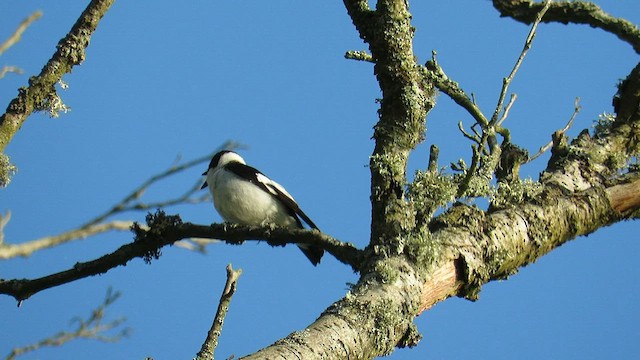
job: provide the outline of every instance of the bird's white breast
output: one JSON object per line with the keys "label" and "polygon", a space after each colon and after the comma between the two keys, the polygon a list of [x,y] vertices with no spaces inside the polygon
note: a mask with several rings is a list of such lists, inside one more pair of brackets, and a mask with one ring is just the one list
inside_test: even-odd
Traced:
{"label": "bird's white breast", "polygon": [[208,172],[207,181],[213,199],[215,208],[224,219],[226,221],[246,225],[262,225],[268,223],[273,223],[282,226],[296,227],[297,223],[294,218],[290,216],[284,206],[272,195],[266,192],[254,184],[242,178],[223,168],[219,168]]}

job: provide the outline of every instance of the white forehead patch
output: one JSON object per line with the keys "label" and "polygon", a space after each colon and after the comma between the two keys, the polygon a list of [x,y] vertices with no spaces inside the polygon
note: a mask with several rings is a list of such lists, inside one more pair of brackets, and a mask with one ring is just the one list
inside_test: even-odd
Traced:
{"label": "white forehead patch", "polygon": [[246,164],[246,163],[242,157],[238,154],[234,152],[228,152],[223,154],[220,158],[218,162],[217,167],[220,167],[225,165],[231,162],[237,162],[242,164]]}

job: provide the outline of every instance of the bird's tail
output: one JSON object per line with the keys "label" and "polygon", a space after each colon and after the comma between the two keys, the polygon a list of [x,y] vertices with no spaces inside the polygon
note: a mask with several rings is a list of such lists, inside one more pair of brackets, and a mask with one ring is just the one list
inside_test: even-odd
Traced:
{"label": "bird's tail", "polygon": [[325,251],[321,248],[316,246],[305,244],[297,244],[300,249],[304,254],[312,263],[315,266],[319,264],[322,257]]}

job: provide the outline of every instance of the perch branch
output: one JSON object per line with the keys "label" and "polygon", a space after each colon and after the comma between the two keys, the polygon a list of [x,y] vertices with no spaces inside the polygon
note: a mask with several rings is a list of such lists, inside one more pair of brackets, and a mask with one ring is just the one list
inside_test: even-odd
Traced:
{"label": "perch branch", "polygon": [[356,248],[352,244],[339,241],[316,230],[291,229],[276,227],[249,227],[230,224],[213,224],[209,226],[182,223],[178,216],[167,216],[161,210],[154,215],[148,214],[147,219],[148,229],[143,229],[138,225],[134,225],[133,229],[136,234],[136,241],[122,246],[113,252],[91,261],[76,264],[70,269],[32,280],[26,279],[0,280],[0,293],[12,296],[19,301],[24,300],[41,291],[91,276],[102,274],[116,267],[125,265],[134,258],[142,258],[148,263],[154,258],[159,258],[162,247],[173,244],[179,240],[189,238],[207,238],[224,240],[229,244],[239,244],[248,240],[266,240],[269,245],[276,246],[282,246],[295,243],[316,245],[321,247],[340,261],[351,266],[356,271],[360,269],[363,258],[362,251]]}

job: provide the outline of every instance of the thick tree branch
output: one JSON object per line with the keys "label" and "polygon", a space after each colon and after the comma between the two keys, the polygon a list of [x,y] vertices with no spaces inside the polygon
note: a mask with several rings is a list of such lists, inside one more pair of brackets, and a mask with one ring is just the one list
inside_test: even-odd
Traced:
{"label": "thick tree branch", "polygon": [[282,246],[295,243],[312,244],[322,247],[340,261],[351,266],[356,271],[360,269],[363,259],[361,251],[350,244],[341,242],[316,230],[303,230],[274,227],[249,227],[230,224],[213,224],[208,226],[183,223],[178,216],[166,216],[161,210],[154,215],[147,215],[147,222],[148,228],[143,229],[139,226],[133,226],[136,237],[135,242],[121,246],[115,251],[94,260],[82,263],[77,263],[70,269],[50,275],[35,279],[0,280],[0,293],[12,296],[20,302],[41,291],[91,276],[102,274],[116,267],[125,265],[134,258],[142,258],[147,262],[160,257],[162,247],[173,244],[178,240],[190,238],[208,238],[224,240],[229,244],[239,244],[248,240],[266,240],[271,246]]}
{"label": "thick tree branch", "polygon": [[[480,286],[492,280],[503,279],[569,240],[620,220],[622,215],[614,210],[629,202],[628,197],[611,195],[621,190],[614,187],[604,191],[595,188],[567,195],[552,186],[538,199],[533,199],[528,203],[487,215],[482,211],[465,206],[466,211],[459,224],[449,223],[445,227],[434,230],[431,251],[424,260],[425,275],[415,271],[416,267],[403,256],[392,257],[378,262],[377,275],[365,276],[347,296],[329,307],[321,317],[303,331],[296,332],[245,359],[369,359],[391,351],[389,339],[415,338],[414,330],[410,324],[413,317],[450,296],[464,296],[470,299],[477,299]],[[634,191],[640,184],[640,178],[627,186],[626,195],[634,197],[635,209],[640,209],[640,192]],[[399,334],[400,329],[406,329],[407,334]],[[408,345],[399,340],[399,345]]]}
{"label": "thick tree branch", "polygon": [[424,138],[426,114],[433,105],[434,90],[423,79],[413,53],[413,29],[407,1],[401,0],[381,0],[377,2],[375,11],[370,10],[366,1],[354,0],[345,0],[344,3],[351,18],[362,39],[368,43],[374,65],[374,71],[382,92],[382,99],[379,114],[380,118],[374,129],[375,148],[370,159],[372,214],[370,248],[376,251],[386,252],[383,248],[388,246],[397,247],[393,239],[400,239],[400,232],[413,225],[413,212],[403,199],[406,182],[406,168],[409,152]]}
{"label": "thick tree branch", "polygon": [[395,344],[408,345],[402,339],[416,339],[416,334],[410,323],[413,318],[436,303],[452,296],[463,296],[476,300],[480,286],[491,280],[503,279],[567,241],[619,220],[622,216],[613,210],[619,203],[609,203],[607,191],[595,189],[558,197],[562,192],[552,186],[544,196],[544,205],[535,200],[520,206],[486,215],[482,211],[468,207],[459,224],[448,223],[446,227],[434,231],[431,251],[421,264],[425,269],[425,273],[416,272],[416,267],[403,256],[395,256],[378,262],[377,275],[364,276],[356,287],[344,298],[329,307],[320,318],[303,330],[292,334],[245,359],[368,359],[391,352]]}
{"label": "thick tree branch", "polygon": [[[542,21],[545,22],[559,22],[565,24],[572,23],[589,25],[595,28],[599,28],[615,35],[620,39],[630,44],[638,54],[640,51],[640,31],[637,26],[627,20],[615,17],[605,12],[595,4],[590,2],[576,1],[561,1],[559,2],[553,2]],[[542,3],[529,0],[493,0],[493,4],[503,17],[510,17],[521,22],[528,24],[532,23],[539,12],[544,5]]]}
{"label": "thick tree branch", "polygon": [[611,203],[612,208],[623,216],[629,215],[640,208],[640,177],[635,176],[637,180],[613,186],[607,189],[607,195]]}
{"label": "thick tree branch", "polygon": [[[572,143],[571,148],[556,152],[539,184],[543,189],[534,196],[515,201],[506,209],[485,212],[471,206],[461,205],[454,206],[430,223],[429,233],[411,223],[400,200],[401,193],[390,191],[395,186],[403,186],[405,152],[411,149],[411,140],[421,133],[421,128],[413,125],[415,112],[403,112],[402,100],[410,99],[420,105],[422,98],[411,92],[396,91],[387,81],[408,85],[413,73],[400,65],[408,48],[403,47],[408,37],[396,31],[405,24],[406,8],[397,2],[379,1],[375,13],[368,12],[363,2],[344,1],[362,38],[369,43],[377,77],[384,95],[375,134],[376,148],[372,157],[372,238],[369,256],[375,259],[366,267],[358,284],[341,300],[329,307],[321,317],[303,331],[295,333],[252,355],[247,359],[345,359],[368,359],[391,352],[394,346],[413,345],[419,338],[410,322],[415,316],[439,301],[451,296],[464,296],[470,299],[477,298],[480,287],[488,281],[504,278],[567,241],[623,219],[625,215],[618,211],[620,204],[636,204],[629,199],[605,188],[604,181],[621,167],[621,162],[614,163],[611,154],[618,152],[625,159],[637,152],[633,139],[638,135],[632,121],[595,140],[583,135]],[[379,30],[390,24],[395,37],[387,43],[376,43]],[[386,51],[400,54],[387,65],[382,57]],[[384,11],[392,8],[396,17],[384,18]],[[628,185],[623,194],[631,195],[636,187]],[[382,214],[375,214],[376,205],[381,207]],[[505,117],[494,117],[496,125]],[[391,141],[388,137],[399,136],[399,141]],[[386,160],[383,167],[375,161]]]}
{"label": "thick tree branch", "polygon": [[56,52],[44,67],[39,75],[31,78],[28,87],[20,89],[18,97],[12,100],[5,113],[0,118],[0,152],[4,152],[5,148],[22,125],[34,110],[39,110],[51,105],[55,99],[59,99],[55,89],[55,84],[61,80],[63,75],[70,72],[73,66],[80,64],[85,58],[85,49],[88,45],[91,36],[101,19],[115,0],[92,0],[65,38],[59,42]]}

